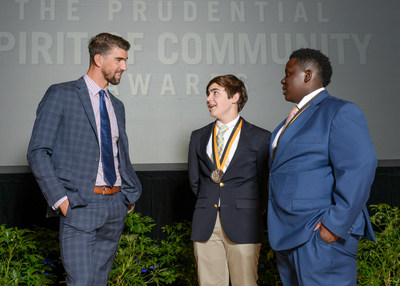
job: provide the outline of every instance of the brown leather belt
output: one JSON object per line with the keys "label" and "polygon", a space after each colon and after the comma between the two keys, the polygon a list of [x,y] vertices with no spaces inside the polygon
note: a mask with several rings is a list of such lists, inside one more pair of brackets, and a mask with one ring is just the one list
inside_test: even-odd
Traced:
{"label": "brown leather belt", "polygon": [[94,188],[94,192],[95,194],[110,195],[114,194],[120,191],[121,189],[121,187],[119,186],[115,186],[111,188],[108,186],[95,186]]}

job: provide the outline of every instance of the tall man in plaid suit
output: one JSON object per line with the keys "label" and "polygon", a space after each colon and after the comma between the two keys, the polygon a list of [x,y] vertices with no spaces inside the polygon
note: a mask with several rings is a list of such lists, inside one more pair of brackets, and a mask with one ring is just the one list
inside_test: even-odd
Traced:
{"label": "tall man in plaid suit", "polygon": [[[39,106],[28,150],[28,160],[33,173],[51,209],[60,214],[60,247],[63,264],[67,274],[67,285],[105,285],[113,262],[127,212],[133,208],[141,193],[141,185],[130,161],[128,146],[128,139],[125,129],[125,110],[122,102],[114,97],[107,89],[109,83],[119,84],[122,73],[127,70],[126,59],[130,44],[121,37],[102,32],[89,41],[90,66],[88,72],[77,80],[53,85],[48,89]],[[109,158],[104,157],[107,152],[102,148],[108,138]],[[108,121],[108,136],[103,132],[104,120]],[[112,173],[112,179],[105,173]]]}

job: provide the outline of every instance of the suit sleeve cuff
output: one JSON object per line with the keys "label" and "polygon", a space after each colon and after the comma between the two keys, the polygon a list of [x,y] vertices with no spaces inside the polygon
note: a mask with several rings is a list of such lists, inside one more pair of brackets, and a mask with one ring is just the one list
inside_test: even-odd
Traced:
{"label": "suit sleeve cuff", "polygon": [[53,210],[57,210],[60,206],[60,205],[69,197],[65,196],[63,197],[55,203],[52,207]]}

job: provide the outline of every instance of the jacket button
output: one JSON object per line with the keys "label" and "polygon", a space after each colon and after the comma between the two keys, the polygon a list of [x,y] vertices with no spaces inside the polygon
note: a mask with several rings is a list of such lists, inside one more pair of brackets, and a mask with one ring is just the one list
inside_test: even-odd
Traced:
{"label": "jacket button", "polygon": [[220,182],[220,187],[223,187],[224,185],[224,183],[222,182]]}
{"label": "jacket button", "polygon": [[216,204],[213,205],[215,206],[213,207],[218,208],[218,205]]}

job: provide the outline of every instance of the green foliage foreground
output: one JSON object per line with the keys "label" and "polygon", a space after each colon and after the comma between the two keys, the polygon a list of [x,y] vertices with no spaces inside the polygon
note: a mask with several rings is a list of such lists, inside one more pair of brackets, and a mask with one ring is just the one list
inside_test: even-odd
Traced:
{"label": "green foliage foreground", "polygon": [[376,239],[376,243],[372,242],[368,240],[362,239],[359,244],[357,257],[358,285],[383,285],[387,286],[392,285],[400,285],[400,211],[397,207],[393,208],[385,204],[371,205],[370,208],[374,214],[371,218],[371,221],[377,230],[375,233]]}
{"label": "green foliage foreground", "polygon": [[[183,285],[188,286],[197,285],[196,265],[193,254],[193,246],[190,240],[190,230],[191,226],[189,222],[173,223],[162,228],[166,238],[159,241],[151,239],[149,235],[155,224],[152,218],[132,212],[127,216],[126,224],[109,278],[109,285]],[[29,230],[25,229],[11,228],[0,225],[0,285],[54,285],[63,281],[63,272],[59,254],[57,232],[44,229]],[[373,213],[371,220],[376,228],[377,244],[364,239],[360,241],[358,255],[358,285],[400,285],[400,211],[397,207],[392,208],[384,204],[370,206]],[[267,234],[261,250],[259,266],[259,285],[281,285],[273,251],[268,245]]]}

